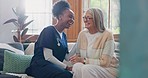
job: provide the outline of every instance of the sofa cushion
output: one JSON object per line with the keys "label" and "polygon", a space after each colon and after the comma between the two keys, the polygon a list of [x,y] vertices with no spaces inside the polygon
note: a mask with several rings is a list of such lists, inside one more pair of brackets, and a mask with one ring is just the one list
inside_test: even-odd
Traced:
{"label": "sofa cushion", "polygon": [[4,70],[3,69],[4,57],[4,50],[9,50],[19,54],[24,54],[24,49],[22,44],[17,42],[15,43],[0,43],[0,71]]}
{"label": "sofa cushion", "polygon": [[24,52],[26,56],[27,55],[34,55],[34,44],[36,43],[29,43],[27,47],[26,47]]}
{"label": "sofa cushion", "polygon": [[21,77],[10,75],[6,74],[2,74],[1,73],[0,78],[19,78]]}
{"label": "sofa cushion", "polygon": [[4,63],[3,70],[4,72],[15,73],[25,73],[25,70],[30,64],[31,59],[33,55],[27,55],[17,54],[7,50],[5,50],[4,53]]}
{"label": "sofa cushion", "polygon": [[[24,50],[25,55],[34,55],[34,47],[35,43],[23,43],[24,48],[25,52]],[[72,48],[75,44],[76,43],[70,42],[72,43],[68,43],[68,49],[71,50]]]}

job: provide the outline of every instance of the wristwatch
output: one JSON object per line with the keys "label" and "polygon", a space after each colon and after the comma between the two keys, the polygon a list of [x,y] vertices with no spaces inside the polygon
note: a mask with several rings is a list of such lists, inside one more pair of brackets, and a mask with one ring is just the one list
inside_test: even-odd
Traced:
{"label": "wristwatch", "polygon": [[86,64],[86,58],[84,58],[83,64]]}

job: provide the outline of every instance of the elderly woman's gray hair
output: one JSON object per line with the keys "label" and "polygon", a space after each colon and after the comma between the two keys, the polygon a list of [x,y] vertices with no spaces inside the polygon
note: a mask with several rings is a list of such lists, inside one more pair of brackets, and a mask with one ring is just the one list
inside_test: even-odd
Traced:
{"label": "elderly woman's gray hair", "polygon": [[100,32],[103,32],[105,29],[104,23],[103,14],[101,10],[97,8],[91,8],[87,10],[92,14],[94,23],[97,28]]}

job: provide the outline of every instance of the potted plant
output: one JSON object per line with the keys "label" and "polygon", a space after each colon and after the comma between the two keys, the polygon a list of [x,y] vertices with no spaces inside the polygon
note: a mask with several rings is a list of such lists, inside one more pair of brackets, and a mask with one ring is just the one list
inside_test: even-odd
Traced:
{"label": "potted plant", "polygon": [[[23,13],[16,9],[12,8],[12,10],[17,17],[18,18],[14,18],[10,19],[3,23],[3,24],[12,23],[17,27],[17,32],[16,30],[17,34],[17,37],[15,34],[13,37],[14,41],[17,42],[25,42],[29,40],[29,38],[32,38],[30,37],[29,37],[25,39],[23,38],[26,34],[28,30],[28,28],[26,28],[29,24],[33,22],[33,20],[32,20],[28,22],[26,22],[26,19],[29,17],[27,16]],[[22,39],[23,39],[23,40],[22,41]]]}

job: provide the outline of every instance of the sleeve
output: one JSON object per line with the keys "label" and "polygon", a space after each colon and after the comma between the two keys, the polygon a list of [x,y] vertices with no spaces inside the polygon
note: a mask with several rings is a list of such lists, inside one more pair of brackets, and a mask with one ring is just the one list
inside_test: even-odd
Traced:
{"label": "sleeve", "polygon": [[75,44],[70,51],[69,54],[66,55],[65,60],[69,60],[70,57],[75,54],[80,55],[80,46],[79,48],[80,44],[80,39],[82,31],[81,31],[78,36],[77,42]]}
{"label": "sleeve", "polygon": [[110,39],[105,42],[105,46],[103,50],[103,53],[101,54],[105,54],[108,55],[112,57],[114,53],[114,38],[112,33],[110,32],[109,36],[107,37]]}
{"label": "sleeve", "polygon": [[82,31],[81,31],[78,36],[77,42],[75,43],[77,43],[76,46],[76,54],[80,55],[80,45],[81,39],[80,41]]}
{"label": "sleeve", "polygon": [[87,63],[95,65],[100,65],[100,60],[99,59],[95,59],[85,58],[86,60],[86,64],[89,64]]}
{"label": "sleeve", "polygon": [[72,46],[72,50],[71,48],[70,51],[67,55],[66,53],[65,60],[68,61],[69,61],[69,58],[75,54],[76,54],[76,51],[77,47],[76,49],[77,45],[76,42],[73,47]]}
{"label": "sleeve", "polygon": [[[38,40],[39,47],[43,47],[47,48],[52,49],[52,48],[54,44],[54,35],[53,30],[50,29],[52,28],[44,28],[39,37]],[[49,46],[49,44],[50,44],[50,45]]]}
{"label": "sleeve", "polygon": [[108,55],[112,57],[114,54],[114,41],[112,40],[110,40],[106,42],[105,45],[103,52],[103,54],[104,54]]}
{"label": "sleeve", "polygon": [[67,65],[60,61],[56,58],[54,57],[51,49],[44,48],[44,54],[45,60],[47,60],[59,66],[60,67],[64,68],[65,69]]}

